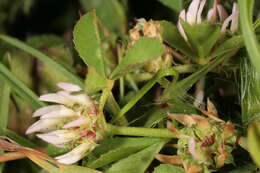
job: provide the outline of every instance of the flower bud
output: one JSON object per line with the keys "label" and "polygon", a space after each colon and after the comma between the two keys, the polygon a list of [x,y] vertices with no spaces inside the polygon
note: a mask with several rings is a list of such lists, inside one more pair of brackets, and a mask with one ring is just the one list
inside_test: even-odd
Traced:
{"label": "flower bud", "polygon": [[[144,19],[143,18],[137,20],[137,23],[135,27],[129,31],[130,38],[131,40],[128,46],[128,51],[130,47],[134,45],[137,40],[144,36],[156,39],[162,44],[163,44],[163,42],[161,34],[161,28],[160,24],[152,20],[148,21],[148,22]],[[164,46],[165,50],[163,55],[153,60],[148,62],[144,67],[144,70],[148,72],[155,73],[158,71],[158,70],[167,68],[171,66],[172,62],[172,56],[170,52],[168,47],[165,44]]]}
{"label": "flower bud", "polygon": [[196,115],[174,114],[168,114],[169,118],[177,121],[185,127],[179,129],[173,125],[170,121],[167,122],[167,126],[170,131],[178,138],[177,149],[177,155],[171,156],[161,155],[157,155],[156,158],[162,162],[171,164],[175,164],[180,165],[181,162],[183,166],[188,173],[192,173],[195,172],[200,173],[204,172],[209,169],[215,169],[219,168],[232,161],[232,157],[231,152],[236,146],[237,133],[232,123],[230,122],[225,123],[222,119],[220,122],[214,105],[208,99],[207,105],[208,111],[204,110],[208,118],[202,116]]}

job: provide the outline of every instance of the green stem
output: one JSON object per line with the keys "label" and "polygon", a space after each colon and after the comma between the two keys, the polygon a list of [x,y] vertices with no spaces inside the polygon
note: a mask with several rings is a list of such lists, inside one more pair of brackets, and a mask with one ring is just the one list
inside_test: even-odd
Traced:
{"label": "green stem", "polygon": [[179,74],[186,73],[191,73],[197,71],[198,67],[199,66],[191,64],[188,64],[184,65],[174,66],[174,68]]}
{"label": "green stem", "polygon": [[105,117],[103,113],[103,111],[105,104],[106,103],[109,96],[113,87],[114,83],[115,82],[111,80],[107,80],[108,87],[103,90],[102,93],[101,97],[99,103],[100,101],[99,107],[99,111],[101,115],[99,116],[101,116],[98,120],[101,125],[105,130],[106,132],[107,126],[107,125]]}
{"label": "green stem", "polygon": [[[199,66],[198,65],[190,64],[186,64],[184,65],[180,65],[172,67],[180,74],[187,73],[197,72],[195,71],[197,71]],[[134,81],[136,83],[147,81],[151,79],[152,79],[153,75],[154,74],[150,73],[146,72],[148,73],[133,74],[129,74],[129,75]]]}
{"label": "green stem", "polygon": [[111,123],[113,123],[119,119],[120,118],[134,106],[148,91],[152,88],[155,83],[163,77],[166,76],[170,75],[174,76],[174,81],[171,83],[176,83],[178,79],[179,74],[178,73],[174,68],[170,68],[159,71],[145,86],[142,87],[142,88],[124,107],[120,110],[119,114],[112,119]]}
{"label": "green stem", "polygon": [[152,79],[153,75],[153,74],[146,72],[145,73],[141,73],[135,74],[136,73],[130,74],[129,75],[134,81],[136,83],[147,81],[151,79]]}
{"label": "green stem", "polygon": [[107,102],[107,107],[115,117],[120,111],[120,108],[114,97],[112,92],[110,92]]}
{"label": "green stem", "polygon": [[[120,91],[120,99],[121,101],[124,97],[124,77],[120,77],[119,80],[119,85],[120,89],[119,87]],[[122,49],[120,44],[117,44],[117,51],[118,59],[118,63],[119,65],[122,60]]]}
{"label": "green stem", "polygon": [[124,97],[124,77],[121,77],[119,80],[120,96],[120,100],[122,100]]}
{"label": "green stem", "polygon": [[132,136],[141,136],[154,137],[171,138],[177,138],[173,135],[172,131],[171,133],[168,129],[149,128],[133,127],[129,127],[115,126],[111,124],[107,124],[108,128],[107,129],[109,134],[114,135]]}
{"label": "green stem", "polygon": [[130,75],[126,75],[126,79],[129,83],[131,87],[132,87],[135,92],[138,92],[139,90],[139,89],[135,82]]}
{"label": "green stem", "polygon": [[[110,92],[110,94],[107,100],[107,106],[108,108],[115,117],[120,111],[120,108],[114,97],[112,92]],[[127,119],[125,117],[121,117],[119,121],[118,120],[118,124],[124,126],[122,125],[127,125],[128,123]]]}

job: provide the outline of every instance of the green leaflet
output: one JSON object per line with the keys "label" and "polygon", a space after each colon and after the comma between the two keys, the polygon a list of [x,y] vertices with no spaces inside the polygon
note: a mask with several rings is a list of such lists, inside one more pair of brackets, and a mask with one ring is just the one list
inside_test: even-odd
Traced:
{"label": "green leaflet", "polygon": [[37,146],[29,140],[24,138],[25,137],[22,137],[18,135],[14,132],[8,129],[2,128],[1,127],[0,131],[2,131],[2,133],[6,136],[7,136],[16,142],[23,146],[32,148],[36,148]]}
{"label": "green leaflet", "polygon": [[96,20],[95,12],[94,11],[86,14],[80,18],[74,29],[74,30],[73,34],[75,47],[83,61],[90,66],[92,66],[96,71],[98,73],[103,77],[105,77],[106,76],[105,71],[105,67],[101,45],[101,42],[99,36]]}
{"label": "green leaflet", "polygon": [[[245,164],[236,166],[236,168],[230,171],[227,172],[230,173],[253,173],[257,171],[257,168],[255,164],[251,163],[247,163]],[[225,172],[223,171],[220,173],[224,173]],[[226,172],[228,171],[225,171]]]}
{"label": "green leaflet", "polygon": [[206,58],[209,53],[219,38],[221,34],[220,29],[220,27],[215,25],[204,23],[191,26],[191,25],[182,20],[181,19],[181,24],[184,30],[189,42],[191,45],[196,51],[200,59],[201,58]]}
{"label": "green leaflet", "polygon": [[106,172],[107,173],[123,173],[121,172],[128,173],[143,173],[154,159],[154,155],[160,151],[163,146],[166,142],[166,141],[161,140],[163,141],[154,144],[142,150],[135,154],[133,154],[128,157],[117,162],[110,167]]}
{"label": "green leaflet", "polygon": [[0,127],[2,128],[6,128],[7,126],[9,114],[9,110],[10,96],[10,87],[4,80],[0,80]]}
{"label": "green leaflet", "polygon": [[150,111],[148,111],[144,117],[145,121],[144,123],[144,127],[151,127],[156,124],[163,120],[163,119],[168,117],[167,113],[177,113],[192,114],[196,114],[196,110],[194,107],[190,106],[179,99],[176,99],[172,101],[173,105],[167,108],[157,107],[152,108]]}
{"label": "green leaflet", "polygon": [[244,41],[242,36],[240,35],[236,36],[234,36],[229,39],[226,40],[221,44],[211,53],[210,53],[208,57],[211,58],[218,56],[231,51],[237,49],[238,49],[244,46]]}
{"label": "green leaflet", "polygon": [[163,20],[162,21],[158,21],[160,25],[162,28],[162,36],[163,40],[171,46],[179,50],[184,54],[187,56],[192,57],[194,57],[194,53],[193,53],[188,45],[179,32],[179,31],[175,25],[170,22]]}
{"label": "green leaflet", "polygon": [[248,137],[247,135],[248,141],[248,146],[249,152],[255,163],[256,163],[259,168],[260,166],[260,152],[259,147],[260,149],[260,123],[257,121],[255,121],[249,126],[248,131]]}
{"label": "green leaflet", "polygon": [[45,104],[38,100],[38,96],[22,82],[16,77],[1,63],[0,64],[0,77],[1,79],[6,81],[12,89],[13,90],[21,96],[35,109],[39,108],[45,105]]}
{"label": "green leaflet", "polygon": [[55,61],[51,58],[39,51],[38,50],[31,47],[22,42],[17,39],[13,38],[9,36],[4,35],[0,35],[0,39],[22,50],[26,52],[39,59],[45,63],[49,65],[63,75],[69,80],[73,83],[78,85],[84,88],[84,84],[80,78],[69,71],[61,65]]}
{"label": "green leaflet", "polygon": [[48,144],[47,150],[46,153],[48,156],[55,157],[59,155],[65,154],[66,153],[70,151],[70,149],[68,148],[60,148],[53,145],[52,144]]}
{"label": "green leaflet", "polygon": [[185,173],[186,171],[181,167],[168,164],[162,164],[157,167],[155,169],[153,173]]}
{"label": "green leaflet", "polygon": [[108,139],[104,141],[103,140],[100,144],[92,153],[97,159],[96,159],[92,161],[87,164],[87,167],[94,168],[98,168],[106,165],[112,162],[119,160],[139,151],[144,148],[149,146],[160,141],[162,139],[156,138],[115,138],[111,139]]}
{"label": "green leaflet", "polygon": [[184,7],[184,5],[183,0],[157,0],[166,6],[172,9],[177,12],[180,12]]}
{"label": "green leaflet", "polygon": [[38,165],[49,172],[50,173],[103,173],[100,171],[94,170],[89,168],[75,165],[64,165],[57,167],[54,163],[50,163],[50,162],[41,158],[32,158],[34,159],[33,161]]}
{"label": "green leaflet", "polygon": [[96,10],[96,14],[98,18],[102,20],[102,21],[109,30],[113,32],[121,33],[125,33],[126,31],[126,25],[127,21],[126,16],[124,10],[122,6],[118,0],[98,0],[100,1],[94,0],[80,0],[81,3],[86,10],[90,11],[94,9]]}
{"label": "green leaflet", "polygon": [[[9,114],[10,92],[10,88],[8,84],[3,80],[0,80],[0,127],[2,128],[6,128],[8,123]],[[0,166],[0,172],[4,172],[3,171],[5,164],[6,163],[1,163]],[[1,136],[4,135],[2,131],[0,131],[0,134]],[[4,151],[0,151],[0,154],[3,154]]]}
{"label": "green leaflet", "polygon": [[120,63],[114,70],[110,76],[110,78],[114,78],[119,75],[133,70],[143,65],[144,65],[144,63],[153,59],[157,58],[163,54],[164,49],[160,42],[158,40],[151,38],[146,37],[142,37],[131,47],[129,51],[125,56]]}
{"label": "green leaflet", "polygon": [[87,92],[89,93],[96,92],[100,90],[101,90],[106,87],[107,83],[106,85],[106,79],[96,72],[96,71],[92,66],[88,66],[88,71],[87,76],[85,82],[85,87]]}

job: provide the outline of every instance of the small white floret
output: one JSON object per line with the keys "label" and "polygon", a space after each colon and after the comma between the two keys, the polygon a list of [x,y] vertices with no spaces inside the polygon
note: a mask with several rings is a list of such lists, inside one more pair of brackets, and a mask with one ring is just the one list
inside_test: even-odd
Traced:
{"label": "small white floret", "polygon": [[73,92],[77,92],[82,90],[79,86],[74,84],[64,82],[60,82],[56,84],[58,85],[57,86],[62,89],[66,91]]}
{"label": "small white floret", "polygon": [[88,154],[92,149],[93,151],[94,146],[90,143],[82,143],[71,151],[63,155],[59,156],[55,158],[58,162],[65,164],[72,164],[78,161]]}

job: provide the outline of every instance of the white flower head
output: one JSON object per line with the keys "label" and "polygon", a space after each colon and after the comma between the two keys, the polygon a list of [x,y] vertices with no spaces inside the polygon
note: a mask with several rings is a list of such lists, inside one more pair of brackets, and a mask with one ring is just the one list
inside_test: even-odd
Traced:
{"label": "white flower head", "polygon": [[57,84],[62,90],[55,93],[47,94],[40,96],[39,100],[43,101],[56,103],[56,105],[52,105],[43,107],[39,109],[34,112],[33,117],[39,117],[41,118],[27,129],[26,134],[32,134],[30,133],[41,132],[35,135],[47,142],[52,144],[58,147],[67,147],[72,149],[72,151],[64,155],[57,157],[57,160],[62,163],[66,163],[69,164],[74,163],[81,159],[95,147],[95,142],[103,137],[98,137],[97,132],[96,132],[98,128],[97,124],[97,120],[99,116],[99,112],[95,104],[87,94],[83,93],[79,93],[82,89],[78,86],[73,84],[67,83],[62,82]]}

